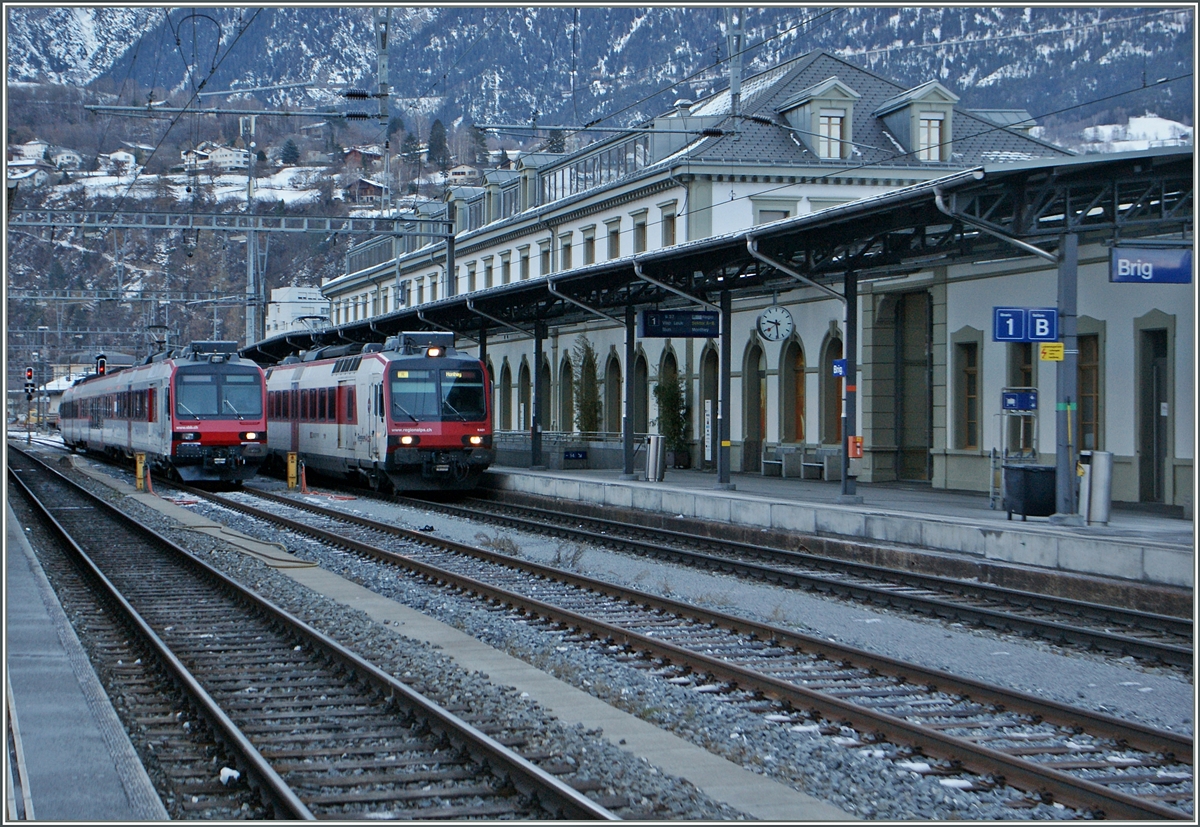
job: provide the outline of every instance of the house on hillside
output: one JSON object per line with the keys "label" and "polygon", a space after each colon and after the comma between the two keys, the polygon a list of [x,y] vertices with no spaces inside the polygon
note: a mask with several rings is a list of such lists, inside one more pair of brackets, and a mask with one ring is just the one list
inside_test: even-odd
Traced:
{"label": "house on hillside", "polygon": [[14,145],[9,145],[7,155],[9,160],[20,159],[39,161],[44,160],[45,155],[50,145],[45,141],[39,139],[35,139],[24,144]]}
{"label": "house on hillside", "polygon": [[8,160],[6,167],[6,178],[9,186],[17,186],[23,188],[40,188],[48,182],[53,168],[44,162],[31,159]]}
{"label": "house on hillside", "polygon": [[109,174],[120,177],[129,174],[135,170],[137,166],[135,156],[130,152],[123,150],[118,150],[111,153],[98,155],[99,168]]}
{"label": "house on hillside", "polygon": [[233,147],[221,146],[205,141],[193,148],[181,151],[181,156],[186,170],[193,171],[201,168],[231,170],[244,170],[249,168],[250,154],[247,150]]}
{"label": "house on hillside", "polygon": [[80,169],[83,163],[83,158],[81,154],[73,149],[63,148],[55,148],[50,153],[51,161],[55,168],[61,170],[75,170]]}
{"label": "house on hillside", "polygon": [[386,184],[364,177],[359,177],[345,189],[345,197],[349,202],[362,205],[381,206],[386,189]]}
{"label": "house on hillside", "polygon": [[363,169],[377,169],[382,165],[383,157],[381,149],[377,146],[357,146],[345,149],[343,153],[344,162],[347,167],[357,167]]}
{"label": "house on hillside", "polygon": [[449,182],[451,185],[474,184],[480,182],[480,170],[472,166],[464,164],[461,164],[452,168],[448,172]]}

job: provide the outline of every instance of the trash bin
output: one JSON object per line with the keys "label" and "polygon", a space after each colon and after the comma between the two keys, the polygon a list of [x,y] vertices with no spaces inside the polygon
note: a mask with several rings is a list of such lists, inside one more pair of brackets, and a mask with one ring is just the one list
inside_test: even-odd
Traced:
{"label": "trash bin", "polygon": [[663,481],[665,475],[665,438],[661,435],[648,435],[647,441],[646,481]]}
{"label": "trash bin", "polygon": [[1011,521],[1013,513],[1021,514],[1024,521],[1029,516],[1050,516],[1056,512],[1056,467],[1030,464],[1005,464],[1003,468],[1004,482],[1004,506]]}
{"label": "trash bin", "polygon": [[1104,451],[1081,451],[1079,461],[1083,473],[1080,481],[1079,512],[1087,524],[1096,524],[1107,525],[1110,518],[1113,453]]}

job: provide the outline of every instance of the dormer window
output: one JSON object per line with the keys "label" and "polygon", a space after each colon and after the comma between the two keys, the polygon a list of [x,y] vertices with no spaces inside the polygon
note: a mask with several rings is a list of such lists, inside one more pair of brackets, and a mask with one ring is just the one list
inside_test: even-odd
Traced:
{"label": "dormer window", "polygon": [[843,158],[843,148],[846,113],[845,109],[822,109],[819,116],[819,127],[817,144],[819,158]]}
{"label": "dormer window", "polygon": [[886,128],[905,149],[910,157],[922,162],[943,162],[951,159],[951,150],[954,104],[960,99],[937,81],[930,81],[885,101],[873,114],[881,118]]}
{"label": "dormer window", "polygon": [[918,129],[917,152],[918,159],[922,161],[942,161],[943,127],[945,115],[939,112],[920,112],[918,119]]}
{"label": "dormer window", "polygon": [[796,131],[798,137],[808,149],[820,159],[842,159],[850,157],[853,138],[854,104],[862,96],[833,76],[798,93],[781,104],[777,110]]}

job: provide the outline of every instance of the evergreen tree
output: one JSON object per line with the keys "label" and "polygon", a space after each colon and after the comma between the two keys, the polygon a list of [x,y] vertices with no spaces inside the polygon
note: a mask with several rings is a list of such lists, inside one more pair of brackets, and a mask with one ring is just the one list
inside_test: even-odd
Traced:
{"label": "evergreen tree", "polygon": [[600,384],[598,375],[596,354],[593,345],[586,336],[578,336],[573,348],[573,362],[579,366],[574,382],[574,393],[576,404],[576,427],[582,433],[594,433],[600,430],[601,411]]}
{"label": "evergreen tree", "polygon": [[565,153],[565,133],[561,131],[557,130],[550,134],[545,143],[546,151],[552,153]]}
{"label": "evergreen tree", "polygon": [[512,165],[512,160],[508,154],[507,150],[502,148],[499,157],[497,165],[497,169],[509,169]]}
{"label": "evergreen tree", "polygon": [[489,154],[487,144],[487,136],[485,131],[476,126],[472,125],[469,130],[473,155],[473,163],[478,166],[482,166],[487,164]]}
{"label": "evergreen tree", "polygon": [[289,138],[286,142],[282,150],[280,158],[282,163],[286,165],[296,165],[300,159],[300,152],[293,139]]}
{"label": "evergreen tree", "polygon": [[441,120],[437,118],[431,126],[427,152],[427,158],[429,163],[444,173],[450,166],[450,155],[445,128]]}
{"label": "evergreen tree", "polygon": [[389,137],[398,133],[402,133],[405,129],[405,125],[403,119],[397,115],[391,117],[387,126],[387,134]]}

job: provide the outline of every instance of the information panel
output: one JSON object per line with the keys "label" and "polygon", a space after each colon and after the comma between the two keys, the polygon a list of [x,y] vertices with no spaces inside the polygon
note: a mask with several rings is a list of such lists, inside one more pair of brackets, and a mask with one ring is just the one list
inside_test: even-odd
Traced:
{"label": "information panel", "polygon": [[1055,341],[1058,337],[1058,312],[1056,308],[994,307],[993,332],[993,341],[1006,342],[1036,342]]}
{"label": "information panel", "polygon": [[640,315],[639,336],[643,338],[665,338],[670,337],[715,338],[719,336],[719,313],[714,311],[667,311],[645,310]]}

